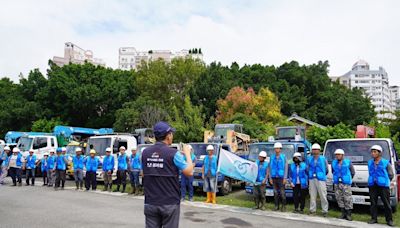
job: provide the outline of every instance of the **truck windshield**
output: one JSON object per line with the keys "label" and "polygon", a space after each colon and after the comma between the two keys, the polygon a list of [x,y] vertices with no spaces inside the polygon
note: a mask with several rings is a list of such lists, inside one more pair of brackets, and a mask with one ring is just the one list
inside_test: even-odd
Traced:
{"label": "truck windshield", "polygon": [[33,138],[25,137],[21,137],[18,142],[18,146],[17,147],[22,151],[27,151],[31,148],[33,140]]}
{"label": "truck windshield", "polygon": [[[206,150],[206,147],[211,144],[190,144],[192,147],[195,155],[197,159],[200,159],[201,156],[209,155],[208,154]],[[216,156],[217,154],[217,150],[216,145],[213,145],[215,150],[214,153]]]}
{"label": "truck windshield", "polygon": [[390,157],[389,146],[388,142],[384,140],[351,140],[347,141],[331,141],[326,144],[326,146],[324,154],[330,164],[335,157],[334,153],[336,149],[343,149],[345,152],[345,156],[350,159],[353,163],[362,164],[366,164],[371,158],[370,148],[374,145],[379,145],[383,148],[382,157],[391,161]]}
{"label": "truck windshield", "polygon": [[304,130],[303,129],[291,128],[278,128],[277,137],[279,139],[290,139],[295,138],[295,136],[296,134],[302,136],[300,137],[305,138],[304,134]]}
{"label": "truck windshield", "polygon": [[[250,148],[249,160],[256,161],[254,160],[258,159],[258,154],[262,151],[266,151],[267,153],[268,158],[275,153],[274,151],[273,144],[252,144],[251,143]],[[295,153],[295,149],[294,145],[287,144],[283,144],[283,147],[281,153],[285,155],[287,160],[291,161],[294,153]]]}
{"label": "truck windshield", "polygon": [[111,142],[111,138],[90,138],[87,145],[88,145],[86,149],[86,154],[89,154],[90,150],[93,149],[96,151],[96,155],[101,156],[105,155],[105,151],[107,147],[110,147],[112,150]]}

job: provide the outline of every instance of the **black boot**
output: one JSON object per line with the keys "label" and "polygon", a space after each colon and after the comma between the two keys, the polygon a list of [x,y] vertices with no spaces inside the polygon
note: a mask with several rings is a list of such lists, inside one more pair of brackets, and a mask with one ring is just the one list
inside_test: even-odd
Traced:
{"label": "black boot", "polygon": [[266,202],[265,197],[263,200],[263,198],[259,201],[261,202],[261,206],[258,208],[263,211],[265,210],[265,200]]}
{"label": "black boot", "polygon": [[123,184],[123,187],[121,193],[124,193],[126,188],[126,184]]}
{"label": "black boot", "polygon": [[32,186],[36,185],[35,184],[35,179],[33,177],[32,182]]}
{"label": "black boot", "polygon": [[351,210],[346,210],[346,220],[351,221],[352,221]]}
{"label": "black boot", "polygon": [[254,202],[255,200],[255,207],[254,205],[253,209],[259,209],[260,208],[259,201],[258,197],[255,197]]}
{"label": "black boot", "polygon": [[76,181],[76,190],[79,190],[79,183],[80,182]]}
{"label": "black boot", "polygon": [[120,185],[117,185],[116,191],[114,192],[119,192],[120,190]]}
{"label": "black boot", "polygon": [[274,195],[275,207],[273,210],[274,211],[278,211],[279,209],[279,195]]}
{"label": "black boot", "polygon": [[131,185],[131,190],[130,194],[132,195],[135,194],[136,190],[135,186],[133,185]]}
{"label": "black boot", "polygon": [[108,189],[108,184],[105,184],[103,190],[103,191],[107,191]]}
{"label": "black boot", "polygon": [[83,190],[83,181],[80,181],[80,190]]}
{"label": "black boot", "polygon": [[341,217],[340,215],[339,219],[346,219],[346,210],[343,208],[341,208]]}

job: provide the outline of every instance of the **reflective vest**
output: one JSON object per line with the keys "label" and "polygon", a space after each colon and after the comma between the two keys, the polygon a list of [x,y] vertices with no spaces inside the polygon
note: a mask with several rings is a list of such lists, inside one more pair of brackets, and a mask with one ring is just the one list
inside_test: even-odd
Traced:
{"label": "reflective vest", "polygon": [[85,167],[86,165],[86,170],[89,171],[96,172],[98,168],[99,162],[99,158],[97,157],[91,158],[93,157],[88,157],[87,159],[86,157]]}
{"label": "reflective vest", "polygon": [[277,160],[276,155],[272,155],[271,158],[270,163],[271,177],[274,178],[284,178],[285,168],[286,161],[285,156],[284,154],[280,154],[279,158],[281,159],[278,162],[278,158]]}
{"label": "reflective vest", "polygon": [[[308,187],[308,179],[306,171],[307,166],[306,165],[304,162],[300,162],[299,166],[298,166],[294,163],[291,164],[291,181],[295,186],[297,183],[297,178],[299,178],[300,184],[302,189],[304,189]],[[299,171],[297,174],[297,167],[299,167]]]}
{"label": "reflective vest", "polygon": [[28,155],[26,159],[26,168],[29,169],[35,169],[36,167],[36,163],[35,165],[36,159],[36,155]]}
{"label": "reflective vest", "polygon": [[260,160],[257,159],[256,162],[258,169],[258,173],[257,177],[256,182],[260,182],[260,183],[265,179],[266,175],[266,171],[268,168],[268,162],[264,160],[263,164],[260,167]]}
{"label": "reflective vest", "polygon": [[375,163],[373,159],[369,160],[368,165],[369,175],[368,182],[368,186],[374,186],[375,184],[382,187],[388,187],[390,186],[390,182],[389,175],[387,171],[387,166],[389,165],[389,161],[385,159],[382,158],[379,163],[375,166]]}
{"label": "reflective vest", "polygon": [[59,170],[66,170],[66,164],[64,158],[64,156],[63,155],[59,155],[58,157],[57,155],[56,162],[56,169]]}
{"label": "reflective vest", "polygon": [[214,177],[216,176],[217,163],[217,159],[215,155],[212,155],[211,160],[211,161],[210,160],[208,155],[207,155],[204,160],[204,175],[206,176],[209,170],[210,163],[209,165],[210,162],[211,162],[211,176]]}
{"label": "reflective vest", "polygon": [[352,183],[352,178],[350,169],[351,161],[348,159],[343,159],[341,165],[339,165],[339,161],[335,159],[332,163],[333,176],[333,180],[334,184],[337,184],[342,183],[346,185],[351,185]]}
{"label": "reflective vest", "polygon": [[169,146],[161,142],[156,142],[155,144],[145,149],[142,153],[142,160],[144,179],[143,183],[145,191],[145,204],[160,206],[158,205],[180,205],[180,196],[179,173],[178,167],[174,164],[174,158],[177,152],[178,153],[177,149],[169,147]]}
{"label": "reflective vest", "polygon": [[103,171],[113,171],[114,167],[114,157],[110,155],[109,156],[105,156],[103,160]]}
{"label": "reflective vest", "polygon": [[318,157],[317,163],[314,162],[314,157],[312,156],[311,155],[308,159],[309,171],[309,178],[310,180],[316,178],[320,181],[326,181],[326,162],[325,157],[321,156]]}
{"label": "reflective vest", "polygon": [[9,156],[6,155],[6,156],[2,158],[4,159],[2,165],[4,167],[8,167],[9,163],[9,158],[10,160]]}
{"label": "reflective vest", "polygon": [[42,158],[41,163],[41,171],[43,172],[47,172],[49,170],[48,165],[48,159]]}
{"label": "reflective vest", "polygon": [[139,153],[137,152],[134,156],[132,153],[131,158],[130,165],[132,170],[140,170],[142,169],[141,160],[140,162],[140,157],[141,157]]}
{"label": "reflective vest", "polygon": [[17,167],[21,167],[22,166],[22,162],[21,157],[22,159],[22,154],[20,153],[19,152],[17,156],[16,165]]}
{"label": "reflective vest", "polygon": [[47,161],[48,163],[48,169],[50,170],[54,169],[55,165],[55,162],[56,158],[54,154],[53,156],[49,156]]}
{"label": "reflective vest", "polygon": [[127,157],[125,153],[124,155],[119,155],[118,158],[118,170],[126,170],[128,167],[127,161]]}
{"label": "reflective vest", "polygon": [[83,165],[84,161],[84,158],[81,154],[78,158],[78,156],[73,156],[73,166],[74,170],[83,169],[84,163]]}

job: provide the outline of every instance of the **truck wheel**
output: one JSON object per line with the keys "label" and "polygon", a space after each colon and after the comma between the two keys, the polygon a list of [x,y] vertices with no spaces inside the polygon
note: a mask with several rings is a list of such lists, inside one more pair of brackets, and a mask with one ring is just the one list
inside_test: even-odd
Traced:
{"label": "truck wheel", "polygon": [[224,178],[224,181],[222,183],[220,189],[219,187],[219,191],[220,195],[225,196],[223,195],[227,195],[232,191],[232,187],[231,180],[228,178]]}

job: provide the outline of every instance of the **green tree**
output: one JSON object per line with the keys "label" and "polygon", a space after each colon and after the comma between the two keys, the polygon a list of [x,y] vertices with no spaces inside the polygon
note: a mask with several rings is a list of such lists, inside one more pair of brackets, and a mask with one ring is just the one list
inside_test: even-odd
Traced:
{"label": "green tree", "polygon": [[54,127],[58,125],[66,125],[68,124],[63,122],[58,118],[53,118],[49,120],[45,119],[40,119],[33,122],[31,130],[34,132],[46,132],[50,133],[53,132]]}
{"label": "green tree", "polygon": [[181,107],[173,106],[173,114],[170,119],[170,123],[173,127],[177,129],[177,131],[174,136],[175,142],[197,142],[202,141],[203,137],[204,125],[205,120],[203,115],[201,113],[201,107],[196,106],[192,105],[189,97],[187,96],[184,101],[184,105]]}
{"label": "green tree", "polygon": [[317,127],[314,126],[308,129],[307,136],[310,142],[315,143],[319,143],[322,147],[328,139],[335,139],[350,138],[354,138],[355,134],[354,130],[350,127],[342,123],[340,123],[334,126],[329,126],[325,128],[321,128]]}

